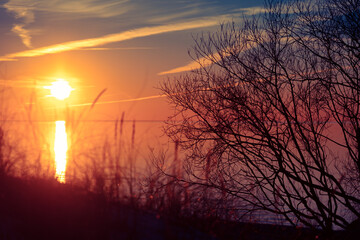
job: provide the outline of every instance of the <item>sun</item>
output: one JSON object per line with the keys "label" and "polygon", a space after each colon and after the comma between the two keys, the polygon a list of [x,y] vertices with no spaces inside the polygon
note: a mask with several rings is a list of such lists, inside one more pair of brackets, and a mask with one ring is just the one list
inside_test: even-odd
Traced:
{"label": "sun", "polygon": [[51,94],[50,96],[57,98],[59,100],[63,100],[69,97],[71,92],[71,91],[75,90],[69,85],[69,83],[63,79],[58,79],[50,84],[53,84],[50,86],[46,86],[43,88],[48,89],[49,89]]}

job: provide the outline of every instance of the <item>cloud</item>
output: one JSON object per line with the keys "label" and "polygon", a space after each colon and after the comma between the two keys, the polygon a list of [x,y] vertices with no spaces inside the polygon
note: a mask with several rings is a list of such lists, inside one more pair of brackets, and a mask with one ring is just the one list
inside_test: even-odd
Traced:
{"label": "cloud", "polygon": [[204,0],[192,1],[191,0],[173,1],[123,0],[60,0],[10,0],[2,6],[9,12],[13,13],[16,19],[17,19],[13,26],[13,33],[20,37],[24,45],[31,49],[32,34],[34,36],[34,30],[29,28],[36,26],[35,17],[37,22],[53,17],[57,18],[61,13],[63,18],[69,21],[74,21],[85,18],[109,18],[114,25],[129,26],[134,22],[138,22],[154,24],[167,24],[170,22],[176,22],[203,17],[207,15],[221,14],[223,8],[215,7]]}
{"label": "cloud", "polygon": [[14,88],[32,88],[36,86],[35,84],[28,80],[10,80],[0,79],[0,86],[4,86]]}
{"label": "cloud", "polygon": [[[158,95],[143,97],[127,99],[118,100],[106,101],[96,102],[96,105],[111,104],[120,103],[131,102],[138,101],[149,100],[154,99],[163,98],[167,96],[166,94],[160,94],[162,95]],[[92,106],[93,104],[93,102],[89,103],[75,104],[69,106],[71,107],[79,107]]]}
{"label": "cloud", "polygon": [[12,33],[13,32],[17,35],[22,39],[23,44],[29,48],[31,48],[31,40],[30,31],[24,28],[25,25],[23,24],[15,24],[12,29]]}
{"label": "cloud", "polygon": [[[162,72],[158,73],[158,75],[162,75],[178,73],[183,72],[190,71],[194,70],[211,65],[215,62],[219,61],[221,58],[219,53],[215,53],[211,56],[212,60],[209,60],[209,56],[207,57],[203,57],[195,61],[193,61],[183,66],[178,67]],[[238,13],[236,15],[242,14],[246,16],[250,16],[266,12],[266,9],[263,7],[251,7],[249,8],[242,8],[236,9],[235,8],[234,13]],[[226,50],[222,50],[221,55],[221,56],[225,57],[229,55]],[[243,46],[242,50],[246,50],[251,46]]]}
{"label": "cloud", "polygon": [[[200,68],[203,67],[209,66],[217,62],[221,61],[221,59],[230,55],[232,51],[229,49],[222,49],[220,51],[204,57],[202,57],[187,64],[187,65],[179,67],[166,71],[158,73],[158,75],[162,75],[171,74],[189,71],[195,70]],[[242,46],[242,51],[249,49],[250,45],[245,45],[247,46]]]}
{"label": "cloud", "polygon": [[149,36],[159,34],[178,31],[193,29],[197,28],[214,26],[219,23],[218,17],[214,17],[201,20],[172,24],[158,26],[152,27],[145,27],[126,31],[119,33],[106,35],[101,37],[80,40],[67,42],[63,43],[40,48],[28,50],[7,55],[0,57],[1,61],[15,59],[23,57],[33,57],[45,55],[58,53],[67,51],[78,50],[105,45],[110,43],[119,42],[136,38]]}
{"label": "cloud", "polygon": [[151,18],[149,21],[150,22],[157,23],[173,21],[175,19],[181,19],[186,17],[199,15],[201,11],[197,8],[193,8],[188,10],[174,13],[172,14],[168,14]]}
{"label": "cloud", "polygon": [[110,17],[120,15],[126,12],[129,9],[123,6],[128,0],[117,1],[111,0],[107,2],[96,0],[81,0],[73,1],[65,0],[61,1],[55,0],[10,0],[2,6],[9,12],[14,13],[15,17],[21,23],[16,23],[13,25],[12,32],[19,36],[26,47],[31,48],[31,36],[33,32],[27,28],[29,24],[33,23],[35,19],[34,11],[69,13],[75,13],[77,18],[81,17],[81,15],[85,16],[102,17]]}
{"label": "cloud", "polygon": [[[157,74],[159,75],[172,74],[177,73],[194,70],[203,67],[209,66],[217,62],[221,61],[222,58],[230,56],[233,51],[233,50],[226,48],[228,49],[223,49],[218,52],[212,54],[205,57],[200,58],[191,62],[184,66],[179,67],[166,71]],[[245,51],[251,47],[250,45],[243,45],[241,49],[241,51]]]}
{"label": "cloud", "polygon": [[112,48],[98,47],[92,47],[88,48],[83,48],[78,50],[89,51],[89,50],[92,51],[103,51],[112,50],[110,51],[117,50],[150,50],[155,48],[149,47],[116,47]]}
{"label": "cloud", "polygon": [[262,7],[260,7],[256,6],[258,7],[243,8],[237,9],[245,15],[249,16],[259,14],[264,13],[266,12],[266,8]]}
{"label": "cloud", "polygon": [[36,11],[49,12],[68,13],[85,14],[90,15],[94,17],[110,17],[120,15],[127,11],[129,8],[124,6],[124,4],[129,2],[129,0],[75,0],[77,1],[69,0],[31,0],[33,1],[25,0],[9,0],[4,6],[5,8],[18,14],[23,14],[23,16],[27,16],[28,14],[32,14]]}
{"label": "cloud", "polygon": [[30,30],[24,28],[26,26],[34,21],[34,16],[33,12],[28,10],[28,8],[16,5],[17,6],[10,5],[8,4],[12,1],[7,2],[4,6],[7,10],[7,11],[12,12],[15,14],[15,18],[20,20],[23,22],[20,24],[14,24],[12,28],[12,32],[19,36],[22,40],[23,44],[29,48],[31,48],[31,35]]}
{"label": "cloud", "polygon": [[[177,73],[195,70],[200,68],[209,66],[217,62],[221,61],[221,59],[226,57],[231,56],[231,54],[232,50],[227,49],[223,49],[220,51],[212,54],[205,57],[200,58],[191,62],[184,66],[179,67],[166,71],[158,73],[158,75],[174,74]],[[236,50],[239,51],[245,51],[255,46],[253,45],[248,44],[246,45],[241,46],[241,50]]]}
{"label": "cloud", "polygon": [[184,66],[179,67],[166,71],[158,73],[158,75],[162,75],[178,73],[183,72],[189,71],[193,70],[198,69],[202,66],[204,67],[213,64],[213,62],[205,58],[202,58],[197,61],[193,61]]}
{"label": "cloud", "polygon": [[[234,42],[232,43],[233,45],[226,47],[228,48],[220,49],[218,52],[212,53],[208,55],[192,61],[186,65],[179,67],[166,71],[158,73],[158,75],[174,74],[177,73],[195,70],[198,69],[209,66],[216,63],[220,62],[221,60],[237,53],[241,53],[258,46],[257,42],[244,41],[240,38],[238,43]],[[259,41],[265,42],[269,41],[269,38],[265,31],[261,31],[259,37]],[[287,39],[285,36],[279,40],[286,43]]]}

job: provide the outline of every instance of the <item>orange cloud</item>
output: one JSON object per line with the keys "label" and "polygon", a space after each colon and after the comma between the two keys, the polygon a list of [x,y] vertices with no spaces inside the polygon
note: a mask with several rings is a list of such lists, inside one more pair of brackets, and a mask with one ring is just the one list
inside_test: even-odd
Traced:
{"label": "orange cloud", "polygon": [[30,31],[24,28],[24,24],[15,24],[12,29],[12,33],[13,32],[17,35],[22,39],[23,44],[29,48],[31,48],[31,40]]}
{"label": "orange cloud", "polygon": [[198,69],[201,67],[205,67],[210,65],[214,63],[208,59],[204,58],[202,58],[197,61],[193,61],[184,66],[179,67],[166,71],[158,73],[158,75],[161,75],[170,74],[184,72],[193,70]]}
{"label": "orange cloud", "polygon": [[136,38],[171,32],[193,29],[197,28],[213,26],[218,24],[218,18],[211,18],[207,19],[180,23],[159,26],[151,27],[147,27],[130,30],[119,33],[106,35],[101,37],[67,42],[63,43],[40,48],[28,50],[7,55],[0,57],[0,61],[6,61],[18,58],[25,57],[33,57],[75,50],[81,50],[87,48],[99,46],[115,42],[119,42]]}
{"label": "orange cloud", "polygon": [[[171,74],[189,71],[195,70],[200,68],[209,66],[217,62],[221,61],[222,58],[230,56],[231,54],[234,50],[228,48],[226,49],[222,49],[215,53],[213,53],[207,56],[200,58],[189,63],[187,65],[175,68],[162,72],[158,73],[158,75],[162,75]],[[256,46],[258,44],[254,43],[250,44],[249,42],[245,43],[240,41],[242,40],[240,39],[239,38],[238,46],[234,45],[234,47],[238,47],[239,48],[235,50],[239,52],[245,51]],[[267,41],[267,36],[266,36],[264,31],[261,32],[263,42],[264,41]]]}
{"label": "orange cloud", "polygon": [[[230,56],[228,55],[230,54],[228,49],[225,49],[220,52],[215,53],[209,56],[200,58],[187,64],[187,65],[179,67],[166,71],[159,73],[158,74],[158,75],[162,75],[169,74],[177,73],[194,70],[199,68],[208,66],[213,64],[216,62],[220,61],[222,57]],[[245,50],[245,48],[242,49]],[[248,47],[247,45],[246,48]]]}

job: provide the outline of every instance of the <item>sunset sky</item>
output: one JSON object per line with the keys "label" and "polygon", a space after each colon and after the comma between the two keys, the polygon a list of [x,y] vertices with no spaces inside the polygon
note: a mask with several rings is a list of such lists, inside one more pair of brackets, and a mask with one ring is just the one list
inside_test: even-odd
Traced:
{"label": "sunset sky", "polygon": [[[60,78],[67,80],[74,89],[66,105],[73,109],[80,109],[89,106],[96,97],[103,89],[107,89],[98,100],[92,119],[113,120],[124,111],[129,119],[144,120],[165,120],[167,115],[167,104],[157,87],[161,81],[194,67],[187,52],[193,45],[193,36],[199,33],[215,31],[220,23],[233,20],[238,21],[242,15],[248,16],[262,11],[263,1],[236,0],[176,0],[172,1],[162,0],[79,0],[75,1],[65,0],[14,0],[0,1],[0,32],[1,36],[0,55],[0,83],[7,88],[12,98],[13,104],[20,104],[15,108],[19,111],[29,104],[37,104],[46,110],[59,103],[47,96],[48,92],[43,87]],[[34,118],[46,118],[46,114]]]}

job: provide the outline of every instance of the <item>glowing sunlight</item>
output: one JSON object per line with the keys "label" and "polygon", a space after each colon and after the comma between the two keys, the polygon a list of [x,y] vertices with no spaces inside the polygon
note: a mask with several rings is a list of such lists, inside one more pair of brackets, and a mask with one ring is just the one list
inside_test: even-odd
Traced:
{"label": "glowing sunlight", "polygon": [[65,124],[65,121],[56,121],[55,124],[56,124],[55,135],[54,149],[55,157],[56,177],[59,181],[60,182],[64,183],[65,181],[65,176],[67,157],[67,152],[68,148],[67,141],[67,136]]}
{"label": "glowing sunlight", "polygon": [[59,100],[63,100],[69,97],[71,92],[72,91],[74,90],[69,84],[68,82],[62,79],[57,79],[57,81],[50,83],[53,85],[49,86],[46,86],[43,88],[48,89],[49,89],[51,94],[50,96],[57,98]]}
{"label": "glowing sunlight", "polygon": [[[66,122],[62,120],[63,121],[55,121],[55,130],[54,151],[55,159],[56,177],[60,183],[65,183],[65,175],[67,158],[68,142],[67,144]],[[50,86],[44,86],[45,89],[49,89],[51,94],[50,96],[57,98],[59,100],[63,100],[69,97],[71,92],[74,90],[69,84],[68,82],[63,79],[58,79],[50,84],[53,84]]]}

